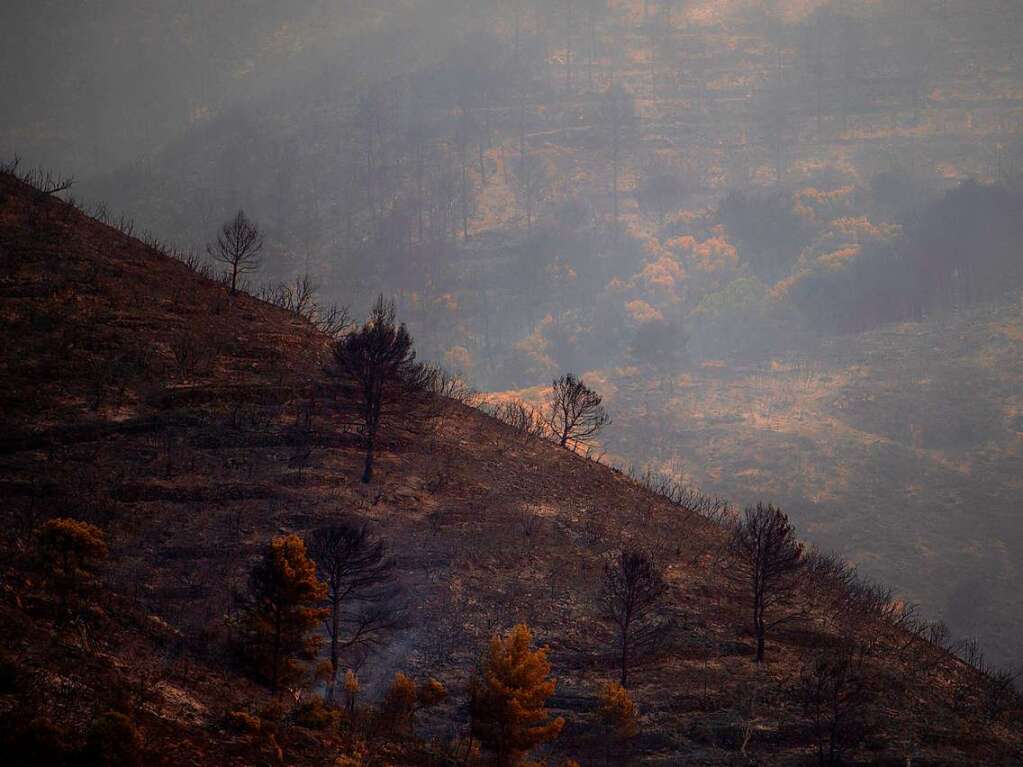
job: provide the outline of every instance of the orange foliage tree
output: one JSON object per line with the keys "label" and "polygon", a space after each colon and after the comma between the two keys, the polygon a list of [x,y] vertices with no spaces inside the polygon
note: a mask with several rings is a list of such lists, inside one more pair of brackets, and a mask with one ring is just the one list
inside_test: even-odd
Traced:
{"label": "orange foliage tree", "polygon": [[293,534],[274,538],[250,575],[251,600],[242,623],[246,652],[258,671],[276,692],[282,684],[294,682],[303,675],[305,662],[315,659],[321,639],[312,632],[327,613],[319,605],[326,596],[326,586],[316,578],[316,564],[307,556],[304,542],[299,536]]}
{"label": "orange foliage tree", "polygon": [[548,678],[551,670],[546,648],[532,649],[533,636],[526,624],[518,624],[504,637],[496,635],[491,639],[480,668],[472,683],[470,707],[472,735],[479,739],[484,748],[494,754],[498,767],[511,767],[519,763],[537,745],[556,738],[564,727],[564,718],[550,719],[545,706],[556,685],[556,679]]}
{"label": "orange foliage tree", "polygon": [[639,734],[638,708],[629,693],[620,683],[612,681],[605,684],[599,694],[600,707],[598,713],[608,737],[605,752],[605,763],[611,764],[611,745],[621,745],[618,763],[625,762],[624,748],[627,742]]}
{"label": "orange foliage tree", "polygon": [[106,558],[108,551],[102,531],[91,524],[70,518],[50,519],[37,530],[37,543],[39,555],[48,572],[47,579],[49,586],[59,598],[62,615],[66,613],[72,599],[94,575],[99,562]]}
{"label": "orange foliage tree", "polygon": [[414,731],[414,716],[417,711],[436,705],[447,697],[447,691],[442,683],[431,677],[426,684],[419,686],[410,678],[402,672],[397,672],[385,696],[383,707],[384,711],[391,719],[396,728]]}
{"label": "orange foliage tree", "polygon": [[358,695],[361,689],[361,686],[357,675],[353,670],[349,669],[345,673],[344,686],[346,697],[346,701],[345,708],[350,714],[354,714]]}
{"label": "orange foliage tree", "polygon": [[393,723],[396,729],[410,728],[416,701],[416,686],[413,680],[401,672],[397,672],[394,677],[386,693],[383,705],[383,709]]}

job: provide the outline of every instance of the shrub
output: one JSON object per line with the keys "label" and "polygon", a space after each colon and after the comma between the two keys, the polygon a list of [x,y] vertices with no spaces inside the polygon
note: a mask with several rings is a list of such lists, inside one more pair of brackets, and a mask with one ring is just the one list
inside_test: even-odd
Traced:
{"label": "shrub", "polygon": [[90,726],[84,751],[82,763],[99,767],[128,767],[142,763],[143,740],[140,732],[130,718],[119,712],[107,711],[96,718]]}
{"label": "shrub", "polygon": [[107,557],[108,551],[102,531],[91,524],[70,518],[62,517],[49,520],[37,530],[38,553],[47,572],[47,583],[59,599],[62,614],[66,613],[74,597],[81,592],[95,574],[99,563]]}
{"label": "shrub", "polygon": [[256,716],[244,711],[233,711],[228,714],[226,718],[226,722],[228,729],[238,733],[247,734],[253,734],[258,733],[261,729],[262,724],[260,719]]}
{"label": "shrub", "polygon": [[294,722],[300,726],[313,730],[325,730],[332,727],[336,727],[340,719],[340,713],[335,709],[328,707],[320,697],[314,697],[299,705],[294,712]]}

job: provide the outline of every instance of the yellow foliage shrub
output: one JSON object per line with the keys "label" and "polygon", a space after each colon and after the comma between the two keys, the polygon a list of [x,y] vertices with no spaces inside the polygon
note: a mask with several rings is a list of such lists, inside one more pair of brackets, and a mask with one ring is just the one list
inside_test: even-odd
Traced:
{"label": "yellow foliage shrub", "polygon": [[604,723],[618,738],[625,739],[634,737],[639,733],[638,711],[635,703],[628,692],[621,684],[612,681],[607,683],[603,686],[599,697],[600,703],[599,715]]}

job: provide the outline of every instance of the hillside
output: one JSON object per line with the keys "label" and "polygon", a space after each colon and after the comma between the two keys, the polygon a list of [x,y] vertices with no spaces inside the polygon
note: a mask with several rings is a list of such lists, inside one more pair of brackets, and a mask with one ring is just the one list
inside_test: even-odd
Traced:
{"label": "hillside", "polygon": [[[977,637],[995,663],[1016,665],[1020,656],[1015,515],[1019,442],[1013,427],[1020,373],[1013,339],[996,328],[1020,329],[1016,304],[1023,281],[1017,244],[1023,237],[1021,7],[1005,0],[569,1],[500,3],[411,0],[258,14],[237,45],[253,52],[253,67],[236,66],[232,54],[210,64],[219,97],[177,84],[199,107],[135,162],[98,165],[78,190],[182,244],[201,246],[239,206],[260,223],[270,243],[258,281],[310,274],[328,298],[362,309],[379,291],[395,297],[424,358],[442,362],[489,392],[541,387],[565,371],[587,375],[612,400],[616,424],[605,440],[616,461],[687,475],[701,487],[746,502],[763,496],[784,504],[812,541],[847,556],[950,625],[958,637]],[[55,130],[30,131],[26,122],[6,142],[28,153]],[[137,28],[167,27],[149,4]],[[648,382],[671,376],[677,388],[661,391]],[[181,7],[179,15],[193,25],[195,10]],[[978,343],[995,357],[974,360]]]}
{"label": "hillside", "polygon": [[742,501],[769,496],[790,511],[808,538],[824,548],[841,551],[869,575],[897,585],[901,596],[924,605],[928,615],[946,622],[957,635],[981,638],[986,651],[997,663],[1012,665],[1023,653],[1017,627],[1023,612],[1018,589],[1020,537],[1015,521],[1021,471],[1020,381],[1023,320],[1019,303],[1002,303],[924,322],[899,324],[858,336],[830,340],[813,356],[789,355],[761,365],[706,365],[669,379],[651,381],[636,367],[593,372],[618,416],[606,449],[669,474],[684,476],[706,490]]}
{"label": "hillside", "polygon": [[[227,617],[253,559],[274,534],[309,531],[344,514],[366,521],[394,552],[411,613],[406,624],[368,658],[361,672],[369,704],[396,670],[438,677],[451,692],[451,703],[422,717],[419,742],[373,736],[366,764],[448,764],[443,745],[465,732],[466,682],[481,648],[492,633],[524,620],[549,647],[558,685],[551,707],[569,721],[550,757],[573,754],[585,764],[601,761],[596,689],[616,672],[606,629],[596,616],[595,599],[605,558],[626,543],[647,547],[665,570],[670,596],[663,610],[677,621],[670,642],[636,668],[631,689],[642,713],[641,734],[631,746],[636,764],[789,764],[815,759],[811,723],[794,690],[807,665],[845,640],[868,646],[863,731],[845,754],[853,762],[877,764],[1010,764],[1023,756],[1018,712],[1002,704],[990,680],[926,638],[927,628],[892,624],[819,577],[806,581],[798,595],[806,618],[769,635],[767,664],[753,664],[742,595],[725,585],[727,529],[615,471],[512,429],[454,400],[386,431],[379,457],[378,478],[368,487],[358,481],[361,459],[349,387],[333,388],[322,372],[328,340],[302,319],[243,294],[234,297],[187,266],[6,175],[0,176],[0,256],[2,264],[4,438],[0,444],[0,485],[3,489],[2,638],[0,705],[5,738],[28,720],[50,719],[75,744],[97,714],[109,708],[130,712],[142,735],[146,762],[156,764],[321,764],[353,747],[350,731],[311,731],[272,706],[270,694],[241,673],[228,652]],[[33,554],[32,531],[53,516],[71,516],[98,525],[110,541],[110,556],[87,608],[72,624],[57,624]],[[227,721],[231,711],[257,712],[276,727],[277,758],[265,738],[238,733]]]}

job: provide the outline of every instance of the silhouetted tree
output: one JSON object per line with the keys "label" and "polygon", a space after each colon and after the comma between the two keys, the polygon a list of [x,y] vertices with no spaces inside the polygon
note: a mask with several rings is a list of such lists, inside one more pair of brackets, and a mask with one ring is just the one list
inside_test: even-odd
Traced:
{"label": "silhouetted tree", "polygon": [[668,589],[659,570],[644,552],[632,549],[621,550],[614,560],[605,564],[600,599],[600,606],[603,617],[615,625],[620,665],[620,680],[622,687],[627,685],[629,668],[637,656],[652,649],[663,638],[666,625],[658,616],[659,609]]}
{"label": "silhouetted tree", "polygon": [[595,437],[611,420],[603,405],[601,396],[587,386],[572,374],[566,374],[552,382],[546,418],[549,428],[560,446],[568,447],[569,443],[584,445],[590,444]]}
{"label": "silhouetted tree", "polygon": [[518,190],[520,198],[520,204],[526,215],[527,232],[532,232],[537,218],[536,211],[537,207],[545,201],[551,185],[545,162],[541,157],[531,154],[527,154],[515,164],[515,172],[519,181]]}
{"label": "silhouetted tree", "polygon": [[803,565],[804,546],[795,538],[795,532],[786,515],[774,506],[758,503],[756,507],[747,507],[731,538],[729,548],[734,558],[729,575],[747,594],[751,602],[753,627],[756,640],[756,661],[761,662],[764,657],[764,643],[767,630],[800,615],[786,609],[798,583],[798,577]]}
{"label": "silhouetted tree", "polygon": [[491,639],[478,673],[472,680],[470,692],[471,734],[479,739],[484,748],[494,754],[498,767],[511,767],[520,763],[535,746],[558,737],[564,725],[563,718],[549,719],[545,704],[556,688],[556,680],[549,677],[551,668],[547,656],[547,648],[532,649],[533,636],[526,624],[519,624],[503,637],[496,635]]}
{"label": "silhouetted tree", "polygon": [[359,389],[359,413],[365,450],[365,461],[362,481],[367,484],[372,480],[374,451],[380,425],[397,412],[413,410],[417,401],[429,391],[431,371],[417,362],[412,338],[404,324],[396,325],[394,304],[379,296],[369,318],[362,328],[341,338],[334,347],[333,354],[337,373],[354,381]]}
{"label": "silhouetted tree", "polygon": [[230,270],[230,291],[232,295],[236,293],[238,276],[258,269],[260,265],[260,256],[264,242],[263,236],[255,222],[250,221],[241,209],[235,217],[224,224],[215,243],[207,244],[207,251],[212,258],[226,264]]}
{"label": "silhouetted tree", "polygon": [[314,660],[321,640],[312,632],[328,611],[319,606],[327,594],[327,586],[317,579],[315,563],[307,557],[304,541],[298,536],[293,534],[274,538],[250,574],[250,598],[242,624],[244,651],[275,693],[281,684],[293,681],[300,676],[304,662]]}
{"label": "silhouetted tree", "polygon": [[866,671],[862,649],[852,645],[821,651],[802,671],[797,690],[804,712],[811,720],[819,763],[822,767],[841,764],[841,751],[844,746],[857,741],[862,728],[863,709],[867,701]]}
{"label": "silhouetted tree", "polygon": [[371,647],[399,622],[402,610],[393,602],[397,590],[393,583],[394,561],[388,555],[383,541],[372,539],[365,526],[343,523],[314,531],[309,542],[309,554],[316,563],[319,575],[327,587],[325,624],[328,637],[331,673],[327,691],[327,701],[334,702],[337,682],[342,668],[340,663],[343,652]]}

